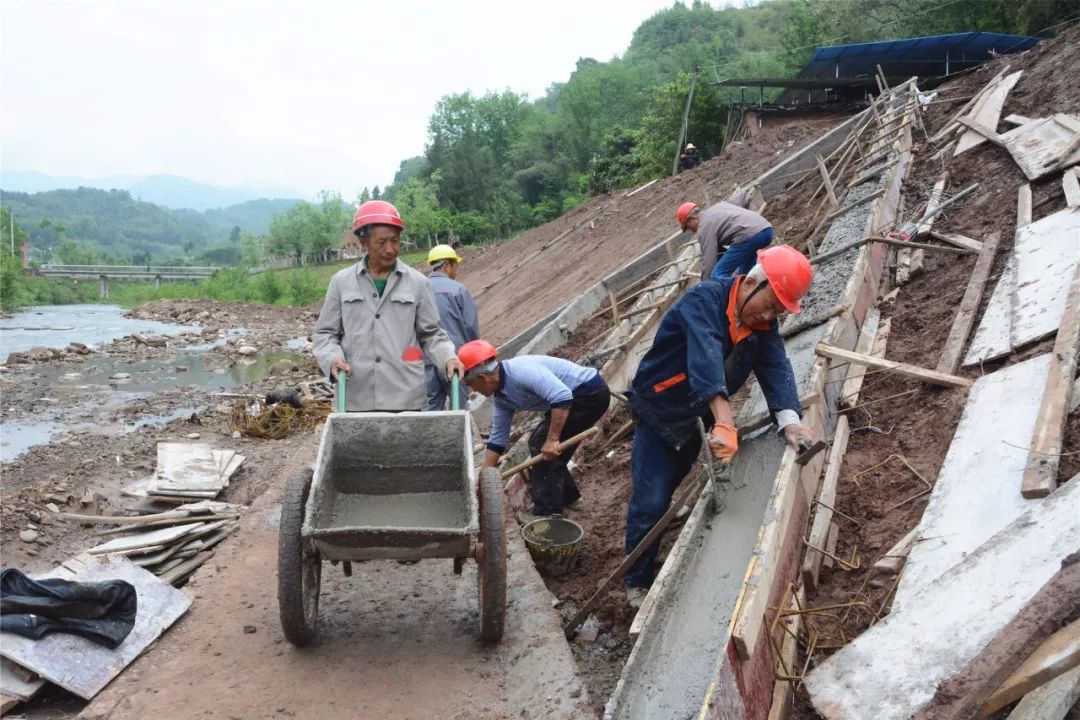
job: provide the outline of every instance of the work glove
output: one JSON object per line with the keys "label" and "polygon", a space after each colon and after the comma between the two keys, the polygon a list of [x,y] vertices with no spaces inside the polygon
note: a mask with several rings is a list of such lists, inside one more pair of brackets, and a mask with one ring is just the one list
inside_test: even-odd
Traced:
{"label": "work glove", "polygon": [[709,448],[714,458],[725,464],[730,463],[738,449],[738,439],[737,430],[735,425],[717,422],[713,427],[708,436]]}

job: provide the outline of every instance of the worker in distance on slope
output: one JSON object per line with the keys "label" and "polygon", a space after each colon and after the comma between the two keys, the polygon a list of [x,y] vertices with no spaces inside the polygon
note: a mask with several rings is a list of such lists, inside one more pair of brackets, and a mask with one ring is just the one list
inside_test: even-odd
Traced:
{"label": "worker in distance on slope", "polygon": [[346,406],[349,411],[389,411],[422,410],[426,403],[424,363],[425,354],[448,375],[463,372],[452,343],[441,327],[434,294],[427,277],[400,261],[401,233],[405,226],[396,208],[386,201],[369,201],[361,205],[355,213],[353,226],[364,253],[357,263],[336,273],[331,279],[314,332],[314,354],[322,370],[335,382],[341,371],[348,375]]}
{"label": "worker in distance on slope", "polygon": [[695,168],[699,166],[701,162],[701,158],[695,145],[688,143],[680,155],[678,163],[678,171],[681,172]]}
{"label": "worker in distance on slope", "polygon": [[[626,523],[626,554],[630,553],[668,509],[676,487],[698,459],[702,439],[697,426],[698,417],[710,428],[709,450],[718,461],[728,464],[738,451],[738,436],[729,399],[753,371],[781,433],[792,447],[813,441],[809,431],[801,425],[801,408],[794,376],[779,330],[779,317],[786,312],[797,313],[813,277],[809,261],[791,246],[781,245],[757,252],[758,262],[747,274],[702,282],[690,290],[663,316],[652,346],[641,362],[628,396],[636,421],[631,460],[632,492]],[[660,540],[653,543],[625,575],[628,603],[638,608],[653,580],[653,569]]]}
{"label": "worker in distance on slope", "polygon": [[[433,247],[429,252],[427,260],[432,270],[428,278],[435,295],[440,325],[449,337],[456,350],[467,343],[480,338],[478,314],[474,300],[467,288],[456,279],[462,259],[451,245],[441,244]],[[445,375],[428,361],[425,365],[427,392],[427,410],[445,410],[450,390],[450,384]],[[462,385],[459,389],[460,408],[467,408],[468,388]]]}
{"label": "worker in distance on slope", "polygon": [[458,355],[465,369],[465,382],[474,390],[493,399],[493,415],[491,431],[482,463],[483,467],[495,467],[507,449],[513,416],[519,410],[545,412],[544,419],[529,437],[530,454],[545,457],[531,469],[529,488],[534,507],[532,514],[524,513],[519,516],[522,521],[561,513],[565,507],[579,510],[582,504],[579,490],[567,466],[577,446],[558,452],[560,442],[580,433],[597,423],[607,410],[610,402],[609,387],[596,369],[578,365],[568,360],[547,356],[520,356],[499,362],[495,347],[483,340],[477,340],[460,347]]}
{"label": "worker in distance on slope", "polygon": [[741,188],[725,200],[704,209],[694,202],[686,202],[677,207],[676,218],[682,229],[697,232],[701,256],[701,279],[719,279],[747,273],[753,265],[758,251],[767,247],[774,241],[774,231],[772,225],[763,216],[751,209],[752,192]]}

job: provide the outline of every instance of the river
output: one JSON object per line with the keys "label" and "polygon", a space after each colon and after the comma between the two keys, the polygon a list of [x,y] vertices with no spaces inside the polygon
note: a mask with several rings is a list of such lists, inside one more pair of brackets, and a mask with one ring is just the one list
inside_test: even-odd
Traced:
{"label": "river", "polygon": [[116,339],[130,335],[134,332],[157,335],[175,335],[185,332],[198,332],[200,328],[124,317],[124,310],[119,305],[61,305],[32,307],[0,321],[0,354],[5,358],[12,352],[23,352],[35,346],[63,348],[73,341],[96,347]]}

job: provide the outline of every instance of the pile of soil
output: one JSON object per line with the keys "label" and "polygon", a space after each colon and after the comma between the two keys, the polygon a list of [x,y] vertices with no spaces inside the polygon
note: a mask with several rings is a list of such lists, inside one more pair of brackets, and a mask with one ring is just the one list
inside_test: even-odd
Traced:
{"label": "pile of soil", "polygon": [[[818,589],[807,597],[810,606],[817,607],[863,601],[867,605],[840,612],[835,619],[811,619],[826,648],[815,654],[815,663],[854,638],[887,613],[894,584],[874,588],[867,582],[870,566],[919,523],[930,494],[902,503],[927,487],[891,455],[904,457],[931,485],[935,482],[966,401],[966,391],[930,387],[881,372],[866,379],[859,401],[874,404],[851,413],[852,431],[838,485],[837,508],[840,527],[836,555],[848,559],[857,554],[861,564],[856,570],[823,569]],[[947,169],[950,174],[946,197],[978,181],[980,187],[973,199],[938,217],[933,229],[984,239],[991,232],[1001,232],[1001,243],[977,319],[981,316],[1012,247],[1016,224],[1016,191],[1027,180],[1005,150],[987,142],[950,160],[932,160],[937,149],[918,131],[913,150],[914,163],[904,186],[908,213],[918,210],[940,173]],[[934,369],[975,262],[976,257],[926,253],[924,272],[901,288],[895,307],[882,309],[882,317],[892,317],[886,358]],[[1014,113],[1033,118],[1080,109],[1080,86],[1070,80],[1069,68],[1080,62],[1080,28],[1075,28],[1053,41],[1046,41],[1027,53],[1005,56],[941,88],[943,97],[970,97],[1007,64],[1024,72],[1006,103],[1001,117]],[[1032,184],[1035,221],[1066,207],[1059,173]],[[1058,481],[1063,484],[1080,470],[1080,417],[1069,419]],[[1052,349],[1052,338],[980,367],[960,368],[959,374],[973,379]],[[929,105],[924,119],[930,136],[942,128],[963,104]],[[792,717],[804,720],[820,718],[800,689]],[[893,402],[887,398],[909,390],[916,392]],[[1026,389],[1018,389],[1017,401],[1029,401]],[[1002,123],[997,130],[1002,133],[1013,126]]]}

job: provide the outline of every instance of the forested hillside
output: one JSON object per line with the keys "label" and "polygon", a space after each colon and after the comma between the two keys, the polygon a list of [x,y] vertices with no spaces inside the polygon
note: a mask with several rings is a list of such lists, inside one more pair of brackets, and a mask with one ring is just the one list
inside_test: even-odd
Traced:
{"label": "forested hillside", "polygon": [[453,232],[466,239],[502,238],[563,214],[587,196],[669,174],[693,69],[701,72],[689,118],[689,138],[709,157],[718,152],[727,114],[727,93],[709,83],[728,77],[793,76],[818,46],[975,30],[1048,35],[1079,13],[1075,0],[774,0],[740,8],[715,8],[705,3],[677,4],[645,20],[635,31],[626,53],[605,63],[585,56],[567,80],[553,83],[545,95],[534,101],[510,90],[477,96],[467,92],[441,98],[429,121],[425,154],[403,160],[392,185],[381,194],[398,204],[420,241]]}

